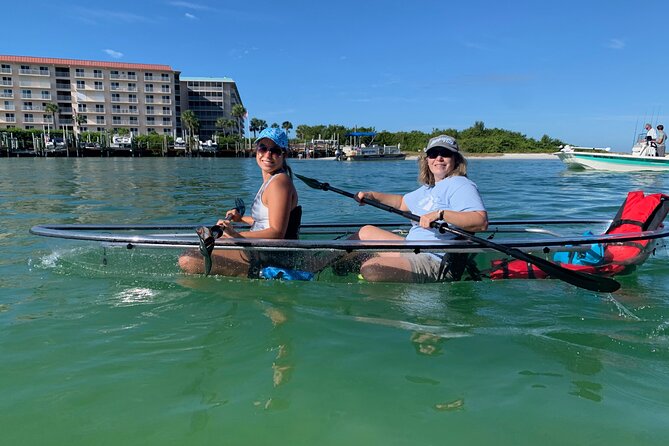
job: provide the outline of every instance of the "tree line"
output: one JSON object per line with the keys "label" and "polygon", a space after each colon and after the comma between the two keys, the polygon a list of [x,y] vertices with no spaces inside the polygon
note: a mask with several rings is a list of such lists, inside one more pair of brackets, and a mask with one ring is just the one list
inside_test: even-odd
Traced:
{"label": "tree line", "polygon": [[[415,152],[422,151],[430,138],[442,134],[446,134],[456,138],[460,147],[464,152],[473,153],[502,153],[506,152],[521,153],[543,153],[557,151],[565,143],[558,139],[545,135],[539,140],[529,137],[521,133],[497,128],[487,129],[482,121],[476,121],[471,127],[461,130],[450,128],[439,129],[435,128],[430,132],[415,131],[401,132],[376,131],[374,127],[361,127],[351,128],[340,125],[299,125],[296,129],[296,136],[298,140],[324,139],[339,139],[341,145],[345,143],[346,134],[353,132],[377,132],[373,142],[380,145],[399,145],[404,152]],[[361,142],[367,144],[371,143],[372,137],[362,137]]]}

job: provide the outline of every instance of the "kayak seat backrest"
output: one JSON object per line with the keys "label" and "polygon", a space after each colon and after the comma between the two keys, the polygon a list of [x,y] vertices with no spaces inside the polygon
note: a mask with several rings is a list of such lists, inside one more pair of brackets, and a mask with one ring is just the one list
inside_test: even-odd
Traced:
{"label": "kayak seat backrest", "polygon": [[[669,196],[659,193],[646,195],[641,191],[630,192],[605,233],[610,234],[618,234],[656,230],[661,226],[669,211]],[[646,259],[650,252],[646,248],[652,245],[649,240],[633,241],[607,244],[605,250],[605,263],[613,263],[626,265],[635,264]]]}
{"label": "kayak seat backrest", "polygon": [[285,235],[285,239],[293,240],[297,240],[299,237],[299,233],[301,224],[302,212],[302,206],[296,206],[290,213],[288,225]]}
{"label": "kayak seat backrest", "polygon": [[[605,234],[617,234],[656,230],[662,226],[664,220],[669,212],[669,196],[659,193],[645,196],[642,191],[629,192]],[[566,263],[559,264],[566,269],[604,276],[609,276],[630,273],[650,255],[650,240],[641,240],[637,241],[609,243],[604,246],[604,261],[600,266]],[[534,265],[521,260],[502,259],[492,261],[491,268],[489,275],[491,279],[537,279],[546,278],[547,274]]]}

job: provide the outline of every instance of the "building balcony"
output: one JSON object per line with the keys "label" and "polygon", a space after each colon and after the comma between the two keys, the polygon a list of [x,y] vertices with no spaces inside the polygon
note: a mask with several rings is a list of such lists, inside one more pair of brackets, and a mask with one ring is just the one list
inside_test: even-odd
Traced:
{"label": "building balcony", "polygon": [[134,115],[138,115],[139,114],[138,110],[124,109],[112,109],[112,114]]}
{"label": "building balcony", "polygon": [[0,92],[0,98],[13,98],[14,96],[13,92]]}
{"label": "building balcony", "polygon": [[0,116],[0,123],[16,123],[16,118],[14,117],[8,117]]}
{"label": "building balcony", "polygon": [[56,96],[58,101],[71,101],[72,99],[72,97],[68,95],[58,95]]}
{"label": "building balcony", "polygon": [[49,89],[51,88],[51,84],[50,82],[30,81],[20,80],[19,82],[19,86],[22,87],[34,88]]}
{"label": "building balcony", "polygon": [[1,103],[0,104],[0,111],[15,111],[16,109],[15,105],[5,105]]}
{"label": "building balcony", "polygon": [[137,121],[123,120],[114,120],[112,123],[112,125],[117,126],[117,125],[124,126],[138,126],[139,124],[139,122]]}
{"label": "building balcony", "polygon": [[0,68],[0,74],[12,74],[12,70],[11,67],[9,68]]}
{"label": "building balcony", "polygon": [[114,103],[138,103],[138,102],[137,98],[111,98],[111,102]]}
{"label": "building balcony", "polygon": [[53,124],[53,119],[49,116],[41,116],[37,117],[24,117],[23,121],[26,123],[37,124]]}
{"label": "building balcony", "polygon": [[22,111],[37,112],[44,112],[46,111],[45,107],[44,107],[37,105],[23,105],[21,109]]}
{"label": "building balcony", "polygon": [[109,78],[113,80],[131,80],[135,81],[137,80],[137,76],[136,75],[116,74],[110,74]]}
{"label": "building balcony", "polygon": [[27,75],[46,76],[46,77],[50,76],[50,71],[48,70],[32,69],[19,69],[19,74],[23,75]]}
{"label": "building balcony", "polygon": [[58,123],[61,125],[72,125],[74,124],[74,120],[72,119],[62,118],[58,120]]}
{"label": "building balcony", "polygon": [[114,86],[111,86],[110,89],[110,91],[125,92],[136,92],[138,91],[137,87]]}
{"label": "building balcony", "polygon": [[9,80],[4,80],[0,81],[0,86],[5,86],[9,87],[13,86],[13,81]]}
{"label": "building balcony", "polygon": [[102,73],[85,72],[83,73],[84,74],[75,72],[75,78],[82,79],[88,78],[89,79],[103,79],[104,77]]}

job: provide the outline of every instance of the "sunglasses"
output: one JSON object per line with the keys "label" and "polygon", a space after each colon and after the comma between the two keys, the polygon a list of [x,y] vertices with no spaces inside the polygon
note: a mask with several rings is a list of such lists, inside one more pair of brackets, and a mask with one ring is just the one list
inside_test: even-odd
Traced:
{"label": "sunglasses", "polygon": [[449,158],[453,156],[453,152],[445,148],[432,148],[427,151],[427,157],[430,159],[435,159],[440,156],[440,157],[445,158]]}
{"label": "sunglasses", "polygon": [[279,147],[275,146],[269,148],[264,144],[260,143],[256,145],[257,153],[263,155],[269,151],[271,155],[279,156],[283,154],[283,150]]}

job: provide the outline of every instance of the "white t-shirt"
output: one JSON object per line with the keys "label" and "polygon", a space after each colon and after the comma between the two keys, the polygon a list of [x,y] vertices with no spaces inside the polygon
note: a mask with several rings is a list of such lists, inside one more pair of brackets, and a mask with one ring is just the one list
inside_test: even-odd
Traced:
{"label": "white t-shirt", "polygon": [[[469,211],[485,211],[483,201],[474,182],[463,176],[452,176],[438,182],[433,187],[423,186],[414,191],[404,195],[403,199],[405,204],[413,214],[420,216],[436,210]],[[445,240],[454,238],[455,234],[449,233],[440,234],[436,229],[424,229],[414,222],[406,240]]]}
{"label": "white t-shirt", "polygon": [[654,140],[657,139],[657,133],[655,129],[653,128],[652,128],[647,131],[647,136],[652,136],[650,137]]}

